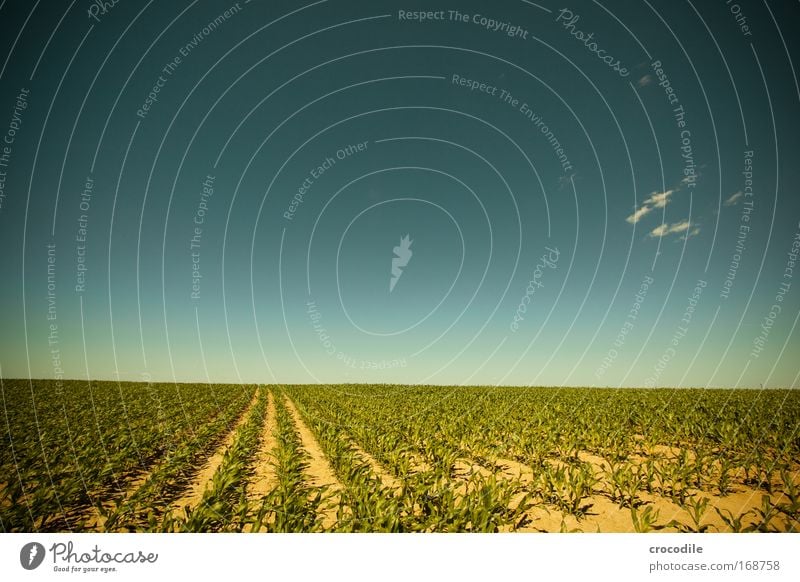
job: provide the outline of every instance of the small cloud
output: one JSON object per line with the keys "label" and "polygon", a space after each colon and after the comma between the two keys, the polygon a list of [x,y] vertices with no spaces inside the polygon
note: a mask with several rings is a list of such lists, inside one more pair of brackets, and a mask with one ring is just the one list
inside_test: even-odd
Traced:
{"label": "small cloud", "polygon": [[660,193],[658,192],[653,192],[649,198],[645,202],[645,204],[651,205],[656,208],[664,208],[669,201],[670,196],[674,193],[674,190],[669,190]]}
{"label": "small cloud", "polygon": [[723,205],[727,207],[735,205],[743,195],[743,191],[738,191],[732,195],[726,200],[724,201]]}
{"label": "small cloud", "polygon": [[626,221],[632,224],[636,224],[641,218],[652,211],[653,207],[646,205],[644,205],[638,209],[634,211],[634,213],[627,217]]}
{"label": "small cloud", "polygon": [[636,224],[640,219],[656,208],[664,208],[668,203],[671,195],[673,194],[674,190],[668,190],[664,192],[652,192],[650,196],[643,202],[641,207],[634,211],[634,213],[627,217],[626,221],[632,224]]}
{"label": "small cloud", "polygon": [[701,230],[699,226],[695,226],[692,230],[681,236],[678,240],[688,240],[688,238],[690,238],[699,234]]}
{"label": "small cloud", "polygon": [[653,76],[648,74],[643,76],[637,81],[637,86],[640,87],[644,87],[651,84],[653,81]]}
{"label": "small cloud", "polygon": [[656,237],[660,237],[671,234],[675,234],[685,232],[689,230],[690,226],[689,220],[685,220],[669,225],[663,223],[651,231],[649,236],[654,238]]}
{"label": "small cloud", "polygon": [[689,220],[685,220],[680,222],[673,224],[669,229],[667,233],[668,234],[683,232],[688,230],[690,226]]}
{"label": "small cloud", "polygon": [[651,231],[650,236],[653,237],[660,237],[667,233],[668,227],[667,223],[663,223]]}

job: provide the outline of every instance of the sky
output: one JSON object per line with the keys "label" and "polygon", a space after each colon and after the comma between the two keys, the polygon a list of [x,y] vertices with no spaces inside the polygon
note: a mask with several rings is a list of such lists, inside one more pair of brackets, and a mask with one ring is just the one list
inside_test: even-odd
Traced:
{"label": "sky", "polygon": [[795,262],[800,248],[798,39],[792,23],[800,21],[797,3],[721,2],[527,2],[251,2],[45,3],[0,2],[0,377],[151,380],[189,382],[486,384],[621,387],[797,387],[800,275]]}

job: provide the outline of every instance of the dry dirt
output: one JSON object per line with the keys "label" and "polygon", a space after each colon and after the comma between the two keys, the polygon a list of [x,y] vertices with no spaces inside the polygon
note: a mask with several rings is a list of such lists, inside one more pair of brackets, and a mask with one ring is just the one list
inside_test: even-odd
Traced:
{"label": "dry dirt", "polygon": [[254,472],[252,478],[247,487],[248,495],[251,500],[258,500],[271,491],[276,481],[276,469],[274,463],[273,452],[277,444],[275,436],[277,426],[275,406],[273,393],[269,391],[268,396],[268,403],[261,436],[259,449],[254,457]]}
{"label": "dry dirt", "polygon": [[[602,494],[603,480],[596,487],[596,494],[586,498],[584,503],[591,506],[581,518],[562,512],[550,505],[538,504],[525,513],[530,522],[517,531],[542,532],[577,531],[590,532],[635,532],[630,508],[620,506]],[[701,526],[708,526],[708,532],[731,531],[714,509],[737,516],[761,506],[761,498],[766,492],[745,485],[739,481],[732,484],[731,492],[725,496],[714,495],[710,492],[703,492],[696,496],[709,498],[709,503],[700,521]],[[689,513],[671,499],[645,492],[639,492],[636,498],[643,503],[639,507],[639,514],[649,506],[659,513],[655,523],[659,528],[650,531],[671,532],[680,531],[676,526],[664,527],[674,520],[689,527],[693,522]],[[499,458],[494,461],[499,477],[519,481],[527,486],[535,481],[534,472],[531,467],[513,460]],[[581,451],[578,456],[581,461],[589,463],[597,475],[602,476],[602,472],[610,466],[604,458]],[[743,526],[755,522],[755,517],[751,514],[742,520]],[[510,506],[515,507],[522,499],[525,494],[517,494]],[[772,502],[785,501],[780,493],[771,495]],[[555,466],[565,464],[557,460],[547,460]],[[659,452],[666,455],[675,454],[672,450]]]}
{"label": "dry dirt", "polygon": [[[277,481],[276,467],[273,453],[277,445],[276,433],[277,429],[277,423],[274,394],[270,389],[268,393],[267,408],[259,444],[259,449],[254,456],[253,463],[253,474],[247,486],[247,498],[256,505],[273,489]],[[252,526],[247,526],[245,531],[252,531]]]}
{"label": "dry dirt", "polygon": [[285,400],[286,405],[293,420],[303,448],[308,456],[308,465],[305,470],[308,485],[315,488],[325,487],[329,495],[327,502],[321,510],[321,520],[323,527],[328,528],[335,524],[337,520],[336,514],[339,503],[340,492],[342,488],[331,466],[312,432],[305,424],[291,399],[287,396]]}
{"label": "dry dirt", "polygon": [[396,494],[400,492],[402,486],[399,480],[387,471],[377,460],[364,450],[351,438],[350,443],[356,452],[368,465],[372,473],[376,475],[384,487],[392,491]]}
{"label": "dry dirt", "polygon": [[180,513],[187,507],[193,508],[199,504],[206,489],[210,486],[213,477],[222,462],[225,452],[232,444],[238,431],[246,422],[258,398],[257,390],[251,401],[237,420],[233,428],[228,432],[223,441],[206,461],[196,474],[192,482],[188,485],[186,490],[182,496],[172,504],[172,508]]}

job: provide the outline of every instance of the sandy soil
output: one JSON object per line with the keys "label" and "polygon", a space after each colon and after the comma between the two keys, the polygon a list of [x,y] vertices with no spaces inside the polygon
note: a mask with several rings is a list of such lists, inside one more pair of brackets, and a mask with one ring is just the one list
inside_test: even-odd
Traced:
{"label": "sandy soil", "polygon": [[[589,463],[601,480],[595,488],[596,493],[584,500],[584,505],[592,505],[581,518],[560,511],[550,504],[540,504],[527,511],[528,523],[517,531],[557,532],[561,531],[606,532],[635,532],[630,508],[620,506],[604,494],[603,472],[610,466],[604,458],[581,451],[578,456],[581,461]],[[731,492],[725,496],[715,495],[711,492],[703,492],[691,496],[709,498],[709,503],[700,521],[701,526],[709,526],[707,532],[731,531],[716,511],[715,507],[736,517],[761,505],[761,498],[767,492],[734,481]],[[641,491],[636,495],[641,504],[638,508],[639,513],[650,507],[659,513],[655,525],[659,528],[650,531],[673,532],[679,531],[678,527],[666,525],[674,520],[687,526],[694,525],[689,512],[670,499],[659,495]],[[535,478],[533,469],[526,465],[509,459],[497,458],[494,462],[498,470],[498,477],[519,481],[526,485],[532,484]],[[755,518],[751,513],[742,520],[743,525],[754,524]],[[522,499],[525,494],[517,494],[510,506],[515,507]],[[776,493],[771,496],[773,503],[781,502],[782,494]],[[565,464],[557,460],[547,460],[555,466]],[[660,451],[669,454],[675,451]],[[775,526],[781,521],[774,521]]]}
{"label": "sandy soil", "polygon": [[401,482],[386,470],[377,460],[364,450],[351,438],[350,442],[357,454],[369,465],[370,469],[378,478],[383,486],[399,494],[402,486]]}
{"label": "sandy soil", "polygon": [[[129,500],[132,496],[147,480],[151,471],[142,471],[126,484],[124,491],[114,498],[106,498],[101,501],[101,505],[107,510],[111,510],[116,506],[117,500],[121,504]],[[98,511],[95,506],[88,510],[84,519],[84,529],[98,531],[105,531],[106,518]]]}
{"label": "sandy soil", "polygon": [[251,401],[237,420],[233,428],[228,432],[223,441],[215,450],[213,454],[209,457],[196,474],[193,480],[187,487],[183,495],[170,506],[180,514],[185,507],[195,508],[201,500],[204,492],[210,485],[213,477],[222,462],[225,452],[232,444],[238,431],[246,422],[250,413],[258,398],[258,390]]}
{"label": "sandy soil", "polygon": [[[621,508],[605,496],[595,495],[586,499],[586,503],[592,506],[580,520],[574,516],[562,512],[548,505],[543,505],[532,508],[527,514],[531,522],[517,531],[552,532],[566,531],[631,533],[635,532],[629,508]],[[731,512],[736,516],[754,507],[760,506],[761,492],[744,491],[723,497],[712,497],[710,502],[701,520],[701,526],[709,525],[709,532],[726,532],[730,531],[724,522],[714,510],[714,506]],[[648,506],[659,512],[656,526],[664,526],[674,520],[686,525],[693,524],[689,513],[670,500],[659,496],[643,493],[638,496],[645,503],[638,508],[640,513]],[[659,532],[673,532],[680,531],[675,527],[660,527],[650,531]],[[744,524],[751,524],[754,520],[751,515],[742,520]]]}
{"label": "sandy soil", "polygon": [[323,527],[328,528],[335,524],[337,520],[336,515],[342,488],[332,468],[314,435],[301,418],[300,414],[288,395],[285,399],[286,405],[292,417],[302,445],[308,456],[308,465],[305,470],[308,485],[312,487],[326,487],[329,497],[321,512],[321,520]]}
{"label": "sandy soil", "polygon": [[453,464],[451,468],[451,475],[453,479],[453,487],[457,497],[465,496],[473,490],[480,486],[482,480],[472,480],[473,476],[478,475],[484,478],[490,478],[493,473],[473,460],[468,458],[459,458]]}
{"label": "sandy soil", "polygon": [[500,476],[510,479],[518,479],[524,484],[531,484],[534,480],[534,474],[532,468],[526,465],[510,459],[499,458],[494,461],[496,467],[500,473]]}
{"label": "sandy soil", "polygon": [[[268,395],[267,408],[261,435],[259,449],[254,456],[253,465],[253,475],[247,486],[247,494],[249,501],[258,507],[261,499],[273,489],[277,481],[277,471],[273,454],[277,444],[276,434],[277,423],[274,394],[270,389]],[[253,531],[252,526],[245,526],[245,531]]]}
{"label": "sandy soil", "polygon": [[258,500],[271,491],[276,481],[276,471],[272,454],[277,444],[275,433],[277,426],[275,406],[273,393],[269,391],[268,396],[268,403],[261,436],[259,449],[254,457],[254,474],[247,487],[248,497],[252,500]]}

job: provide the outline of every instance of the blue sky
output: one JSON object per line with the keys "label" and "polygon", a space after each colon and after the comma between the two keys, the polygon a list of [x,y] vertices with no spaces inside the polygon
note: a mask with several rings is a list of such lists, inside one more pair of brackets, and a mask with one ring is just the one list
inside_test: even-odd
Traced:
{"label": "blue sky", "polygon": [[[162,379],[186,381],[331,382],[625,386],[796,386],[800,297],[793,261],[799,242],[798,109],[796,5],[640,2],[576,2],[568,6],[507,0],[450,5],[334,2],[117,4],[103,15],[10,1],[0,9],[3,51],[0,130],[9,137],[0,211],[0,373],[5,377]],[[411,252],[393,274],[394,250],[408,234]]]}

